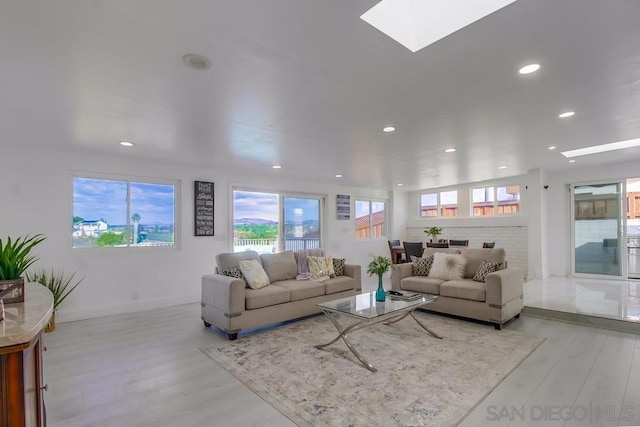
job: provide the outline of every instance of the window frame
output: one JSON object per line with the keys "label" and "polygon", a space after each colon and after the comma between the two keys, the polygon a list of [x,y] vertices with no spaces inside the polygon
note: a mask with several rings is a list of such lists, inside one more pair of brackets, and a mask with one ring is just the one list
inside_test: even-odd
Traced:
{"label": "window frame", "polygon": [[[489,185],[478,187],[472,187],[470,190],[470,213],[471,217],[491,217],[502,216],[519,215],[521,210],[521,194],[520,190],[521,186],[520,184],[501,184],[495,185]],[[505,192],[508,187],[518,187],[517,208],[517,212],[511,212],[505,213],[499,211],[500,206],[506,206],[500,204],[506,200],[499,200],[499,189],[505,188]],[[491,200],[484,202],[474,202],[474,191],[484,189],[485,195],[490,187],[492,189],[491,196]],[[492,214],[475,214],[475,203],[483,203],[487,204],[491,202],[491,206]]]}
{"label": "window frame", "polygon": [[[427,192],[421,192],[418,197],[418,218],[454,218],[459,216],[459,205],[458,200],[459,190],[455,189],[449,189],[451,190],[446,190]],[[422,200],[423,196],[430,196],[435,194],[436,198],[436,215],[422,215],[423,211],[423,207]],[[456,202],[454,208],[452,208],[453,205],[442,205],[442,193],[455,193],[456,197]],[[454,209],[455,214],[453,215],[443,215],[443,209]]]}
{"label": "window frame", "polygon": [[[366,197],[354,197],[354,214],[353,216],[354,220],[355,236],[356,240],[362,240],[385,239],[388,233],[388,216],[387,214],[389,205],[388,200]],[[369,225],[368,236],[358,236],[358,230],[356,222],[358,218],[356,208],[358,202],[368,202],[369,206]],[[383,203],[384,207],[383,211],[383,219],[381,235],[379,236],[373,236],[373,207],[373,203]]]}
{"label": "window frame", "polygon": [[[182,182],[178,179],[136,176],[132,175],[101,173],[95,173],[83,171],[70,171],[70,183],[71,193],[70,212],[69,216],[73,218],[75,209],[75,178],[84,179],[122,182],[127,184],[126,209],[126,245],[122,246],[112,246],[78,247],[74,246],[73,229],[70,235],[70,243],[69,247],[73,250],[85,251],[86,250],[94,251],[125,250],[131,249],[136,250],[154,250],[171,251],[180,249],[180,245],[182,232],[181,219],[181,206]],[[131,183],[138,184],[165,185],[173,186],[174,190],[173,207],[173,244],[163,245],[133,245],[130,243],[131,215],[130,186]]]}
{"label": "window frame", "polygon": [[319,238],[319,247],[323,247],[326,241],[326,195],[319,193],[308,193],[267,188],[262,188],[250,186],[234,184],[229,184],[229,230],[230,236],[229,251],[234,253],[235,249],[234,241],[235,237],[234,217],[235,211],[235,205],[234,192],[241,192],[259,193],[268,194],[273,194],[277,196],[278,204],[278,234],[276,238],[278,248],[278,252],[283,252],[286,245],[285,240],[285,210],[284,199],[289,198],[317,199],[319,203],[319,225],[320,229]]}

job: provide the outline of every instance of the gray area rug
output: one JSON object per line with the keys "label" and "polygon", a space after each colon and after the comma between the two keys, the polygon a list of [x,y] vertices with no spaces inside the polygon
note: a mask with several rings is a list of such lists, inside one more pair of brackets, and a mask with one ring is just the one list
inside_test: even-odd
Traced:
{"label": "gray area rug", "polygon": [[[380,324],[349,335],[350,342],[379,370],[375,374],[364,368],[340,340],[322,350],[315,349],[313,345],[325,343],[338,336],[334,326],[321,315],[201,349],[206,354],[270,404],[298,425],[364,426],[391,426],[456,425],[519,364],[545,340],[510,330],[497,331],[491,326],[416,311],[416,316],[435,332],[443,336],[443,340],[436,339],[423,330],[409,317],[392,325]],[[342,317],[341,322],[349,320]]]}

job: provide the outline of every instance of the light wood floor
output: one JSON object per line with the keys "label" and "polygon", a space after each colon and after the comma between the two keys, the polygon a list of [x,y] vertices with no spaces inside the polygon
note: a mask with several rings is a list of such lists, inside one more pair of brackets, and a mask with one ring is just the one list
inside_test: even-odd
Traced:
{"label": "light wood floor", "polygon": [[[287,426],[293,424],[206,356],[199,349],[226,338],[212,329],[204,328],[199,316],[200,304],[188,304],[165,309],[59,324],[55,332],[45,335],[44,378],[49,387],[45,395],[49,426]],[[545,337],[546,341],[483,401],[463,422],[462,426],[541,425],[640,425],[640,336],[524,316],[505,327]],[[622,410],[626,420],[617,422]],[[583,419],[587,409],[591,418]],[[565,423],[561,418],[572,418]]]}

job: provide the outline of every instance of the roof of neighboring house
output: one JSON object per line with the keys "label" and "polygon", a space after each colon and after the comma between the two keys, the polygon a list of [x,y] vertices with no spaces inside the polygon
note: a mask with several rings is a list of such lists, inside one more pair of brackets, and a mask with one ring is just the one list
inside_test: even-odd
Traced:
{"label": "roof of neighboring house", "polygon": [[[369,227],[369,214],[364,216],[358,217],[355,219],[356,229],[365,228]],[[384,211],[380,211],[372,214],[373,226],[385,223],[384,222]]]}

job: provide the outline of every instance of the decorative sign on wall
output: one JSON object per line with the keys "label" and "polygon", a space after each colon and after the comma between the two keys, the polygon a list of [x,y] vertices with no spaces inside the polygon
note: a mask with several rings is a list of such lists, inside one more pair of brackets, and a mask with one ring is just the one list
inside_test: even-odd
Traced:
{"label": "decorative sign on wall", "polygon": [[336,195],[336,220],[349,220],[351,216],[350,213],[351,212],[350,195]]}
{"label": "decorative sign on wall", "polygon": [[214,182],[195,181],[194,214],[194,236],[214,236]]}

